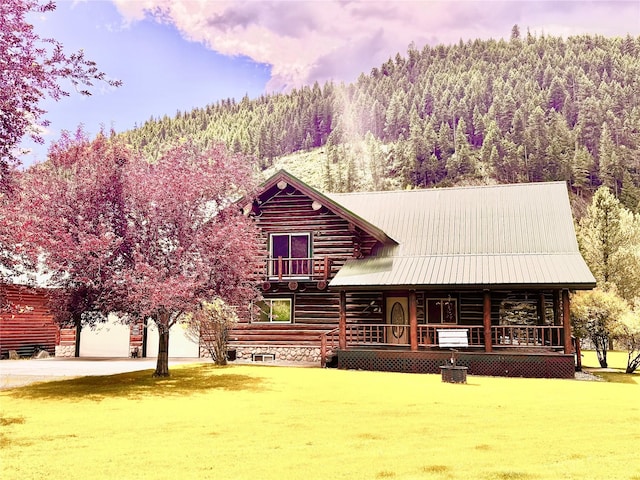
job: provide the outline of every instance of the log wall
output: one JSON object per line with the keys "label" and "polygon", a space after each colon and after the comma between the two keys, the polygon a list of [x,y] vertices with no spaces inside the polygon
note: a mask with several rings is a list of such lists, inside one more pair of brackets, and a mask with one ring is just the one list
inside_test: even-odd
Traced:
{"label": "log wall", "polygon": [[[244,317],[230,335],[230,348],[253,345],[276,345],[287,346],[298,345],[319,346],[321,333],[337,328],[339,315],[339,293],[322,288],[317,281],[296,280],[295,288],[291,289],[287,278],[280,282],[267,278],[266,260],[269,256],[269,235],[275,233],[310,233],[311,253],[312,258],[329,257],[331,265],[327,283],[332,279],[347,259],[359,255],[368,255],[377,244],[377,240],[343,218],[333,213],[324,206],[314,210],[312,199],[289,185],[285,189],[273,188],[262,195],[259,203],[253,212],[255,221],[261,232],[261,257],[255,280],[262,284],[269,279],[268,288],[262,292],[265,297],[289,297],[293,303],[293,319],[291,324],[252,323],[250,316]],[[382,321],[381,313],[375,313],[373,308],[361,313],[371,301],[381,302],[381,294],[350,293],[348,321]]]}
{"label": "log wall", "polygon": [[[352,225],[346,220],[330,211],[324,206],[315,211],[312,207],[313,200],[290,186],[274,192],[267,192],[265,201],[260,204],[255,220],[257,225],[262,233],[261,238],[263,260],[269,257],[269,233],[311,233],[311,257],[321,258],[326,256],[332,259],[331,272],[329,278],[333,278],[343,264],[346,259],[354,256],[354,248],[356,244],[364,255],[368,255],[377,242],[374,238]],[[266,270],[261,272],[266,277]]]}

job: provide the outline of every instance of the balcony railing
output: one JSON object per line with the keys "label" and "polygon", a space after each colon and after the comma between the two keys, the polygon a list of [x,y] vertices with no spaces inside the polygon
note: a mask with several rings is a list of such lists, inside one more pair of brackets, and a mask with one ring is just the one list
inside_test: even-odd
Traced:
{"label": "balcony railing", "polygon": [[276,280],[280,281],[293,279],[300,280],[328,280],[331,272],[331,258],[326,257],[304,258],[288,258],[280,257],[267,259],[267,274],[269,280]]}

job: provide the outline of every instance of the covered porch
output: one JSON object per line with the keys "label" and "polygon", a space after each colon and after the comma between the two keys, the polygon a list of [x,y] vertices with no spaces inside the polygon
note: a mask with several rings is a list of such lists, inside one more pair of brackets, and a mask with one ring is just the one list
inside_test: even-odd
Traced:
{"label": "covered porch", "polygon": [[[571,378],[581,357],[575,355],[575,346],[571,335],[569,291],[565,289],[550,290],[507,292],[485,290],[481,292],[435,292],[411,290],[406,292],[381,292],[378,301],[379,306],[377,318],[366,319],[366,310],[373,305],[373,300],[357,315],[356,299],[362,304],[362,293],[357,297],[345,291],[340,291],[340,317],[338,327],[321,336],[321,356],[326,361],[333,359],[339,368],[434,373],[439,373],[439,367],[449,361],[455,349],[456,364],[467,366],[470,374],[513,376]],[[452,306],[451,318],[434,322],[434,309],[429,303],[442,298],[441,304]],[[449,340],[442,340],[451,336],[461,340],[453,350]]]}

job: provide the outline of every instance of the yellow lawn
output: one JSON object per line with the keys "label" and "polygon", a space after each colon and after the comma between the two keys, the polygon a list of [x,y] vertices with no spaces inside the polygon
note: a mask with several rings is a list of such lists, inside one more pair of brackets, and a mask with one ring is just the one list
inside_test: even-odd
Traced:
{"label": "yellow lawn", "polygon": [[197,365],[174,367],[169,380],[153,380],[150,371],[49,383],[0,392],[0,479],[135,479],[304,480],[373,479],[617,479],[640,480],[640,383],[636,375],[627,383],[477,377],[469,376],[467,385],[443,384],[438,375],[402,374],[310,368],[235,366],[224,368]]}
{"label": "yellow lawn", "polygon": [[[607,354],[608,368],[617,369],[623,372],[625,371],[627,365],[628,353],[625,351],[608,351]],[[600,367],[595,351],[582,351],[582,359],[583,367],[587,369],[599,369]]]}

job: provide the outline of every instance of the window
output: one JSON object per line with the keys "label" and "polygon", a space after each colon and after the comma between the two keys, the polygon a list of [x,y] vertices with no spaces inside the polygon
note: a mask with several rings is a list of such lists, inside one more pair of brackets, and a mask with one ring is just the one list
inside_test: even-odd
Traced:
{"label": "window", "polygon": [[255,353],[253,354],[252,355],[252,361],[256,362],[261,361],[261,362],[270,361],[274,361],[275,359],[275,354],[263,353]]}
{"label": "window", "polygon": [[427,299],[427,323],[450,323],[454,324],[457,323],[457,303],[456,299],[449,298],[431,298]]}
{"label": "window", "polygon": [[307,232],[300,234],[272,234],[270,237],[270,249],[271,259],[270,276],[299,277],[304,277],[309,276],[310,270],[310,236]]}
{"label": "window", "polygon": [[292,300],[289,298],[276,298],[268,299],[268,298],[256,303],[257,311],[253,318],[253,322],[279,323],[292,323]]}

